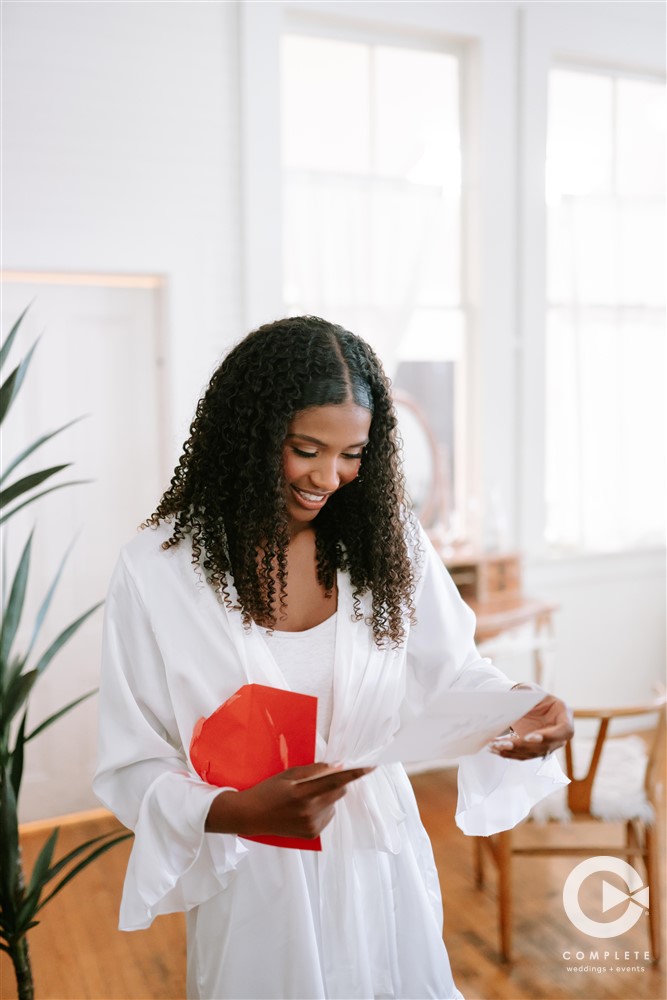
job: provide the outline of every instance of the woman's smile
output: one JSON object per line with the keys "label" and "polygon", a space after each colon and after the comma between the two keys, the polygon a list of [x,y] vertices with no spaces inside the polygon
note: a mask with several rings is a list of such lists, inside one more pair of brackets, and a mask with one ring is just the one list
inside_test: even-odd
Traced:
{"label": "woman's smile", "polygon": [[331,492],[321,494],[319,493],[308,492],[300,488],[293,484],[289,484],[294,492],[298,501],[307,509],[317,509],[321,508],[332,494]]}

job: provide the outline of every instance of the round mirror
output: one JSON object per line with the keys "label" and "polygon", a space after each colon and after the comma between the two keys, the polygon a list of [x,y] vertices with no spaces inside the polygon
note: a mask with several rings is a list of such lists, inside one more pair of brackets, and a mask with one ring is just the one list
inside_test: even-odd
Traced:
{"label": "round mirror", "polygon": [[415,399],[406,392],[394,389],[393,395],[398,421],[399,434],[402,440],[402,458],[408,493],[416,514],[425,528],[431,527],[444,516],[443,473],[441,453],[427,417]]}

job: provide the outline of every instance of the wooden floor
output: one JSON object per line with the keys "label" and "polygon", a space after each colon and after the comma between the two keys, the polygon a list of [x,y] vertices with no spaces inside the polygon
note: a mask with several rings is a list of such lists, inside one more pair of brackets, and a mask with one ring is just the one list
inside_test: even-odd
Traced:
{"label": "wooden floor", "polygon": [[[567,961],[562,952],[580,949],[588,955],[592,943],[570,925],[562,909],[561,895],[564,879],[578,859],[516,859],[514,871],[516,959],[510,968],[498,962],[495,887],[491,873],[488,886],[481,892],[473,886],[472,845],[454,826],[455,772],[439,771],[413,777],[424,822],[432,838],[445,902],[445,936],[456,981],[467,1000],[566,1000],[610,998],[617,1000],[665,1000],[667,984],[663,970],[634,959],[626,960],[623,953],[649,949],[644,919],[622,938],[606,944],[608,951],[619,950],[622,959],[613,962]],[[121,844],[84,872],[45,908],[43,922],[30,933],[37,1000],[184,1000],[185,944],[182,916],[160,917],[150,930],[126,934],[116,931],[120,894],[129,845]],[[61,833],[61,853],[88,837],[110,828],[115,822],[108,817],[82,827],[65,827]],[[12,969],[5,955],[0,954],[0,998],[10,1000],[16,998]],[[28,872],[44,834],[24,837],[24,853]],[[598,966],[619,967],[621,971],[597,972]],[[568,971],[568,966],[587,966],[586,971]],[[643,966],[644,972],[625,971],[630,966]],[[593,947],[605,948],[604,942],[592,942]]]}

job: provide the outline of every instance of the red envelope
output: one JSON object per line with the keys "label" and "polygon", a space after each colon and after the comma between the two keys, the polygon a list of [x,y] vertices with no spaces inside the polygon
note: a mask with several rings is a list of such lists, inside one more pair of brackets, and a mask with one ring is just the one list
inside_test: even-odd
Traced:
{"label": "red envelope", "polygon": [[[206,719],[200,719],[195,726],[190,747],[190,759],[199,776],[209,784],[244,790],[263,780],[291,767],[312,764],[315,758],[317,698],[289,691],[256,684],[243,686]],[[272,836],[254,836],[245,838],[269,845],[307,850],[321,850],[320,838],[312,839]]]}

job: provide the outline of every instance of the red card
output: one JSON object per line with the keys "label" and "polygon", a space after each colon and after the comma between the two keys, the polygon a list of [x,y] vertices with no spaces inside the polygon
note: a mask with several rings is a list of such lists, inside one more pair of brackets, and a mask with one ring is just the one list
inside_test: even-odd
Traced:
{"label": "red card", "polygon": [[[206,719],[200,719],[195,726],[190,747],[190,759],[199,776],[209,784],[244,790],[263,780],[291,767],[312,764],[315,756],[317,698],[289,691],[256,684],[243,686]],[[321,850],[320,838],[312,839],[271,836],[254,836],[245,838],[269,845],[307,850]]]}

